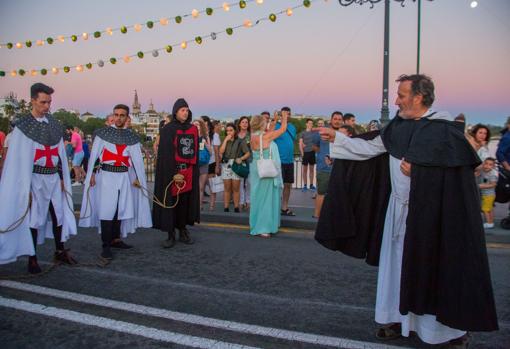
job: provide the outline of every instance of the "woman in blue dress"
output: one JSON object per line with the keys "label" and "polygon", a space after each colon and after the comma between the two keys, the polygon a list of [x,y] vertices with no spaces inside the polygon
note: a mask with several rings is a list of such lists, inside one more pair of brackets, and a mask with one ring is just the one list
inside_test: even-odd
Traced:
{"label": "woman in blue dress", "polygon": [[[273,141],[285,132],[287,128],[287,116],[283,117],[281,121],[281,126],[278,130],[274,130],[274,126],[278,120],[279,116],[276,112],[268,131],[267,122],[263,116],[254,116],[250,123],[252,133],[250,142],[252,147],[253,160],[250,164],[250,171],[249,178],[251,185],[250,199],[251,203],[250,218],[250,234],[268,238],[272,234],[277,233],[280,225],[281,194],[283,185],[281,174],[281,169],[280,158],[277,146]],[[257,162],[260,158],[260,148],[262,148],[263,158],[268,159],[271,152],[271,157],[278,171],[278,175],[273,178],[260,178],[258,174]]]}

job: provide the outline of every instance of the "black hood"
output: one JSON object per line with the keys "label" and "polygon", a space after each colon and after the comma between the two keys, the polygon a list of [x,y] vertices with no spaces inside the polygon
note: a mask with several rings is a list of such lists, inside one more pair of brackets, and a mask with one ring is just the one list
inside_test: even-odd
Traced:
{"label": "black hood", "polygon": [[[174,104],[172,111],[172,117],[173,115],[172,121],[175,122],[179,122],[176,117],[176,115],[179,109],[185,107],[189,108],[189,106],[187,102],[182,98],[178,98]],[[192,117],[192,113],[190,109],[189,112],[188,117],[185,123],[191,123]]]}

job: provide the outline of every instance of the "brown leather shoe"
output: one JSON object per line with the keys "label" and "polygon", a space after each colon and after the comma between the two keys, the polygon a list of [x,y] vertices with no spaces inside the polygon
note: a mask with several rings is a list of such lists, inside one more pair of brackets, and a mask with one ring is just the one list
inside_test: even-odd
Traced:
{"label": "brown leather shoe", "polygon": [[185,244],[189,245],[194,244],[194,240],[190,237],[190,235],[189,231],[185,228],[184,228],[180,230],[179,231],[179,241]]}
{"label": "brown leather shoe", "polygon": [[28,262],[28,272],[31,274],[38,274],[42,272],[42,270],[38,264],[36,256],[30,256]]}
{"label": "brown leather shoe", "polygon": [[56,251],[54,254],[54,261],[56,262],[60,262],[65,264],[74,265],[78,263],[72,256],[68,253],[69,249],[63,249],[65,250]]}

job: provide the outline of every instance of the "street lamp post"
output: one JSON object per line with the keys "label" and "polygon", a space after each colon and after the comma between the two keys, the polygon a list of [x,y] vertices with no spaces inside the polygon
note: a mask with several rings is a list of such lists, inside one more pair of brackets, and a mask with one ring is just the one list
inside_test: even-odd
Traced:
{"label": "street lamp post", "polygon": [[[383,125],[387,124],[389,120],[388,84],[389,76],[389,56],[390,52],[389,50],[390,28],[390,0],[384,0],[385,8],[384,33],[383,71],[383,79],[381,117],[380,120]],[[419,73],[420,59],[420,48],[421,16],[421,0],[418,0],[418,34],[417,41],[418,39],[417,48],[417,73]],[[370,8],[373,8],[375,4],[383,0],[339,0],[340,5],[347,6],[354,4],[362,5],[366,3],[370,3]],[[405,0],[393,0],[404,6]],[[414,2],[417,0],[410,0]]]}

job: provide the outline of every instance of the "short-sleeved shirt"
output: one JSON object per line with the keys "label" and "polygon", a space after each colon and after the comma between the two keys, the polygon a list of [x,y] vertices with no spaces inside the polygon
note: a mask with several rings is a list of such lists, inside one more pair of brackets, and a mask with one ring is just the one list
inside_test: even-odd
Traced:
{"label": "short-sleeved shirt", "polygon": [[216,163],[215,154],[214,146],[221,146],[221,141],[220,137],[218,133],[214,133],[213,136],[211,147],[211,156],[209,162],[209,164]]}
{"label": "short-sleeved shirt", "polygon": [[[279,151],[280,159],[282,164],[294,164],[294,141],[296,138],[296,130],[294,126],[288,122],[286,132],[276,139],[275,138],[275,143],[276,143]],[[275,126],[275,130],[277,130],[281,127],[281,123],[277,123]]]}
{"label": "short-sleeved shirt", "polygon": [[74,148],[74,153],[78,153],[83,151],[82,139],[78,132],[73,132],[71,138],[71,143],[73,144]]}
{"label": "short-sleeved shirt", "polygon": [[[486,172],[482,170],[478,178],[479,182],[479,183],[483,184],[488,183],[493,183],[497,182],[498,178],[497,173],[494,169],[488,172]],[[492,188],[488,189],[480,189],[480,192],[482,196],[495,195],[495,188]]]}
{"label": "short-sleeved shirt", "polygon": [[237,138],[233,141],[229,141],[227,142],[225,151],[223,155],[224,159],[228,160],[231,159],[235,159],[242,156],[248,152],[250,151],[250,150],[247,144],[244,139],[241,139]]}
{"label": "short-sleeved shirt", "polygon": [[300,139],[304,140],[303,141],[304,147],[304,152],[308,152],[313,151],[312,144],[313,146],[314,135],[318,132],[308,131],[304,130],[300,135]]}
{"label": "short-sleeved shirt", "polygon": [[319,133],[315,132],[313,139],[313,144],[321,149],[316,154],[316,160],[317,164],[316,166],[317,172],[322,172],[331,173],[332,166],[327,164],[325,158],[330,155],[330,142],[326,141],[323,141],[320,137]]}

